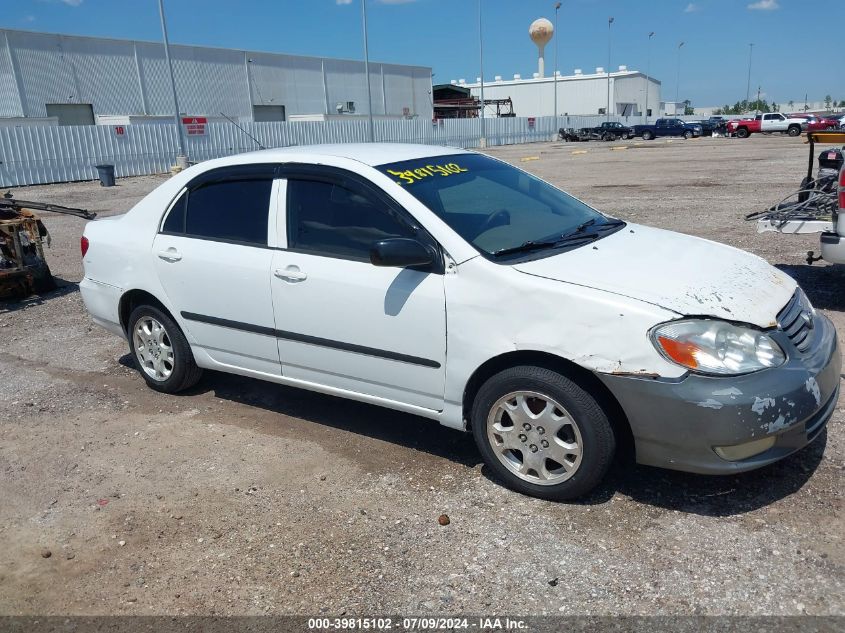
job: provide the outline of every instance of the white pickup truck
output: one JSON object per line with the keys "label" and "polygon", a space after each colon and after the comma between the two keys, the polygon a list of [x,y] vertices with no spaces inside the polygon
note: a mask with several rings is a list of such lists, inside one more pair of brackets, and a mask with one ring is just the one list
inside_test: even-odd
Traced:
{"label": "white pickup truck", "polygon": [[753,119],[749,118],[729,121],[727,128],[728,132],[740,138],[746,138],[753,133],[773,133],[778,132],[797,137],[806,127],[807,123],[806,119],[787,117],[780,113],[765,113],[756,115]]}

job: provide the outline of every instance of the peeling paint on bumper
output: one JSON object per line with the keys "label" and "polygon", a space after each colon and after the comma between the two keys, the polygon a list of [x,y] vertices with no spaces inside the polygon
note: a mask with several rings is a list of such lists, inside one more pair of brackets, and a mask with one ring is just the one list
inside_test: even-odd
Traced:
{"label": "peeling paint on bumper", "polygon": [[[643,464],[704,474],[727,474],[755,469],[774,462],[806,446],[820,434],[835,409],[838,400],[841,360],[835,328],[825,316],[817,315],[813,346],[804,353],[799,352],[782,332],[774,332],[773,336],[790,357],[782,367],[737,377],[709,377],[690,374],[679,380],[657,380],[597,373],[598,377],[618,399],[629,420],[635,441],[637,461]],[[760,454],[735,462],[722,460],[712,447],[737,445],[768,436],[776,437],[774,446]]]}

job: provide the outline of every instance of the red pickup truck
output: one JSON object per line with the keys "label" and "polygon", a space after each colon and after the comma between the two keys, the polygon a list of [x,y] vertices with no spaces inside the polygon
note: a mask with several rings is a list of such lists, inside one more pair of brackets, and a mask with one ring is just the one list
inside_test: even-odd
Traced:
{"label": "red pickup truck", "polygon": [[806,120],[798,118],[789,118],[780,113],[764,113],[748,119],[733,120],[728,122],[727,129],[729,134],[734,134],[740,138],[746,138],[753,133],[772,133],[777,132],[791,136],[798,136],[807,124]]}

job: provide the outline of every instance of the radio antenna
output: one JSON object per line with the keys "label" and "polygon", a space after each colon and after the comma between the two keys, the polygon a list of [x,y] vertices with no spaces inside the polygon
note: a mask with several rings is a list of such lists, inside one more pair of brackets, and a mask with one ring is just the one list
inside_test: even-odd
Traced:
{"label": "radio antenna", "polygon": [[252,140],[256,143],[260,149],[264,150],[267,149],[263,144],[258,141],[255,137],[248,132],[235,121],[224,113],[220,112],[221,115],[231,123]]}

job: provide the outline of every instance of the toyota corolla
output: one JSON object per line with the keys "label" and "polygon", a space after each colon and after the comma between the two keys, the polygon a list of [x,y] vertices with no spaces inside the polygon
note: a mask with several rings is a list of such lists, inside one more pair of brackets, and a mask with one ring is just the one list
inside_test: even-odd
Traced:
{"label": "toyota corolla", "polygon": [[762,467],[804,447],[821,433],[837,402],[840,364],[836,333],[830,321],[815,310],[794,280],[757,257],[722,244],[610,218],[535,176],[486,155],[449,148],[394,144],[347,144],[269,150],[203,162],[169,179],[123,216],[88,223],[81,242],[85,273],[80,292],[94,321],[127,340],[141,377],[155,390],[174,394],[196,384],[204,369],[228,372],[371,403],[422,416],[473,434],[483,460],[505,484],[520,492],[550,499],[567,499],[586,494],[601,481],[624,438],[632,438],[638,463],[700,473],[725,474]]}

